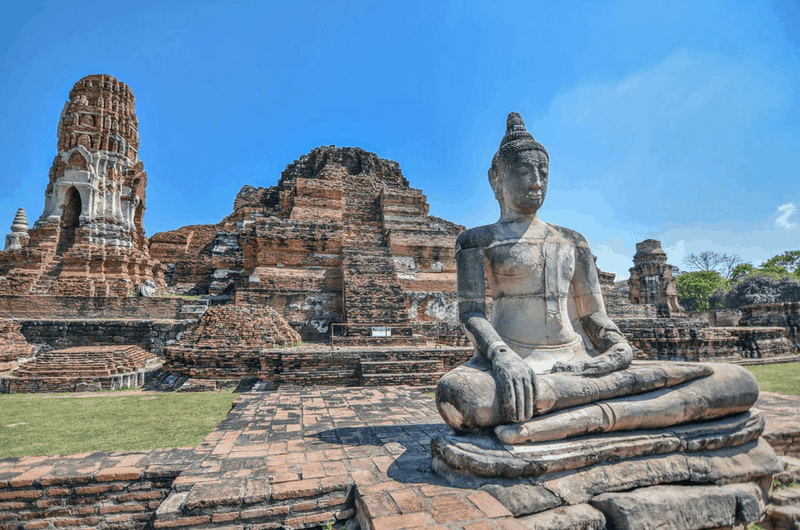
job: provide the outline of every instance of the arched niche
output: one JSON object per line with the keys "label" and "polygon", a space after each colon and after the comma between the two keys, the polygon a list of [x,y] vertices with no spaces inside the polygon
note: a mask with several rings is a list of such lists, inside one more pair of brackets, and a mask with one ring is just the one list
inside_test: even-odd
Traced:
{"label": "arched niche", "polygon": [[145,243],[145,239],[143,225],[143,218],[145,209],[144,202],[139,202],[136,207],[134,217],[134,227],[136,243],[136,248],[144,248]]}
{"label": "arched niche", "polygon": [[82,201],[79,191],[73,186],[67,190],[65,197],[65,201],[62,207],[62,213],[61,217],[59,239],[56,254],[61,255],[71,248],[75,241],[75,233],[80,221],[80,217],[82,210]]}
{"label": "arched niche", "polygon": [[67,167],[71,169],[88,170],[88,164],[86,159],[80,152],[76,150],[70,156],[67,163]]}

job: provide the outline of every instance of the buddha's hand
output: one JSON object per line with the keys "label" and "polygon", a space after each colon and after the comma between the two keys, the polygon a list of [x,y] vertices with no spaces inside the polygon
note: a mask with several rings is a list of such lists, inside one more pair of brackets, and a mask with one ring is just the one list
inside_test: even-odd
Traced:
{"label": "buddha's hand", "polygon": [[492,352],[492,364],[500,390],[501,404],[501,409],[505,418],[512,422],[520,422],[528,420],[533,416],[534,410],[535,383],[533,371],[528,364],[507,346],[503,344],[494,348]]}
{"label": "buddha's hand", "polygon": [[575,373],[581,375],[599,375],[627,368],[630,364],[632,359],[632,350],[630,346],[627,342],[621,342],[614,345],[605,352],[590,360],[576,363],[557,363],[552,367],[552,372],[564,372]]}

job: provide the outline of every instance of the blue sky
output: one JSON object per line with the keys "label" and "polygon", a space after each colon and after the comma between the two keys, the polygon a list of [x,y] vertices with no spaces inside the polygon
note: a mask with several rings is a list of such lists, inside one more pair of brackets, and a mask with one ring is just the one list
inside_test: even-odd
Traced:
{"label": "blue sky", "polygon": [[359,2],[51,1],[25,1],[6,6],[0,27],[0,232],[7,233],[17,208],[25,207],[31,224],[41,215],[49,168],[56,153],[56,123],[71,86],[84,75],[107,72],[130,86],[136,96],[141,138],[140,156],[148,173],[146,228],[148,235],[190,224],[215,223],[230,213],[235,195],[243,185],[274,186],[285,166],[318,145],[358,146],[398,162],[412,186],[425,191],[433,214],[470,227],[494,222],[500,214],[485,176],[510,110],[520,111],[533,135],[548,148],[551,159],[550,184],[541,219],[580,231],[588,238],[601,268],[627,278],[636,243],[648,237],[661,239],[672,263],[680,266],[685,253],[706,250],[735,253],[757,264],[782,251],[800,248],[800,7],[796,1],[532,2]]}

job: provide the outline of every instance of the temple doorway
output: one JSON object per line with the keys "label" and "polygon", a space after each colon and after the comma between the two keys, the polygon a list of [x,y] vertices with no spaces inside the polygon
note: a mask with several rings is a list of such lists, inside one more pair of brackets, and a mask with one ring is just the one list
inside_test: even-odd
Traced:
{"label": "temple doorway", "polygon": [[65,203],[62,207],[62,214],[60,224],[60,234],[56,254],[61,255],[71,248],[75,241],[75,231],[79,224],[82,205],[80,194],[74,186],[67,190]]}

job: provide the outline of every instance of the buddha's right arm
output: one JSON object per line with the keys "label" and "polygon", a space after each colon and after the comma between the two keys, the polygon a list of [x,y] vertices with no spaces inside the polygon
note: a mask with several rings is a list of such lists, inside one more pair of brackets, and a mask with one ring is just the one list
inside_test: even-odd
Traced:
{"label": "buddha's right arm", "polygon": [[482,248],[463,248],[458,246],[456,250],[459,306],[459,319],[469,339],[476,347],[479,354],[491,362],[495,352],[502,348],[509,349],[489,321],[486,315],[485,288],[485,256]]}
{"label": "buddha's right arm", "polygon": [[491,363],[500,393],[500,408],[505,421],[520,422],[530,419],[534,411],[534,377],[532,369],[512,350],[508,347],[486,317],[485,298],[485,256],[483,248],[479,246],[467,247],[457,244],[456,251],[459,303],[459,317],[467,335],[480,354]]}

